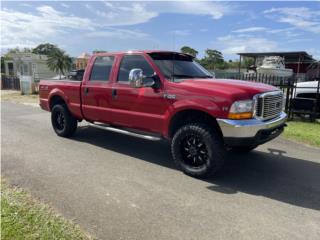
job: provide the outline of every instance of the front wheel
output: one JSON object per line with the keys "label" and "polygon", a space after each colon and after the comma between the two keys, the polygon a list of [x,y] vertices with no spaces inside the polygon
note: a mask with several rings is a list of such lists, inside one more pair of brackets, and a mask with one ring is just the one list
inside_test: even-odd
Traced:
{"label": "front wheel", "polygon": [[207,177],[214,175],[223,166],[224,160],[224,153],[225,151],[222,138],[216,129],[211,128],[204,124],[189,124],[180,128],[174,135],[172,142],[171,149],[173,158],[177,165],[181,168],[184,173],[191,176],[200,178]]}
{"label": "front wheel", "polygon": [[51,119],[52,125],[54,130],[58,136],[67,137],[69,137],[73,135],[77,128],[77,121],[71,114],[68,109],[66,105],[61,105],[59,104],[54,106],[51,112]]}

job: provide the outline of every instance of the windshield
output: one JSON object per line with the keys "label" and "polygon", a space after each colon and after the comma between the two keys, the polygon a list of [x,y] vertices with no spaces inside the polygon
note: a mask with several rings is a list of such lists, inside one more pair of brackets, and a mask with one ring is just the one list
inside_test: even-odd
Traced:
{"label": "windshield", "polygon": [[151,53],[149,54],[166,78],[172,81],[180,81],[184,79],[197,78],[213,78],[213,75],[208,71],[204,69],[201,65],[194,61],[192,57],[184,54],[175,53],[167,52],[162,53]]}

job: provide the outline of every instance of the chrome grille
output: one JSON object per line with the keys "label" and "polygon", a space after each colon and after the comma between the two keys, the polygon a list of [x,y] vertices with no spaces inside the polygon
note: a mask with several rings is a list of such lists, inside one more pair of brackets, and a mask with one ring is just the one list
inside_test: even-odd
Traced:
{"label": "chrome grille", "polygon": [[269,92],[258,95],[255,100],[256,102],[255,113],[255,117],[261,119],[265,120],[273,118],[279,116],[282,111],[283,105],[283,93],[280,91],[275,91],[273,92]]}

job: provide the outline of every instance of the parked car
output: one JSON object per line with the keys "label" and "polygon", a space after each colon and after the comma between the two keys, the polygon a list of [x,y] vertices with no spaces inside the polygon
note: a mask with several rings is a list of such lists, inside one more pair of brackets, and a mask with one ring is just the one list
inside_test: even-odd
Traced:
{"label": "parked car", "polygon": [[308,81],[304,82],[300,82],[296,83],[296,87],[294,93],[295,98],[299,97],[300,98],[310,98],[315,99],[317,98],[319,81]]}
{"label": "parked car", "polygon": [[171,145],[172,156],[177,164],[185,173],[195,177],[205,177],[213,175],[223,166],[226,150],[246,152],[278,136],[284,130],[286,115],[282,110],[283,94],[275,87],[259,83],[253,83],[236,80],[229,80],[213,79],[210,73],[193,60],[191,56],[176,52],[162,51],[132,51],[128,52],[106,53],[91,56],[82,81],[40,81],[40,105],[44,110],[51,111],[51,119],[53,128],[58,136],[69,137],[75,132],[79,121],[86,120],[91,126],[153,141],[164,139],[170,141]]}
{"label": "parked car", "polygon": [[302,116],[307,116],[309,117],[311,121],[313,121],[317,118],[320,117],[320,88],[319,81],[307,81],[305,82],[299,82],[295,84],[294,95],[294,96],[291,102],[292,109],[292,113]]}
{"label": "parked car", "polygon": [[73,70],[69,72],[67,76],[68,76],[68,79],[72,80],[76,80],[81,81],[83,77],[84,73],[85,70],[83,69],[79,69],[81,70]]}
{"label": "parked car", "polygon": [[57,75],[51,78],[48,79],[55,80],[59,80],[66,79],[66,76],[62,75]]}

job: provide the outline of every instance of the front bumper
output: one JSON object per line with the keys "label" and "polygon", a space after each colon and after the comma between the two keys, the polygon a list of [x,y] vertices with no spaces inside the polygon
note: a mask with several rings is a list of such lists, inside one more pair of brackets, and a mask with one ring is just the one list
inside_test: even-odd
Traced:
{"label": "front bumper", "polygon": [[285,123],[287,116],[283,111],[279,117],[269,120],[265,121],[256,119],[240,120],[222,119],[217,119],[219,125],[223,135],[224,139],[226,145],[233,146],[239,146],[258,145],[264,143],[273,139],[281,134],[285,126]]}

